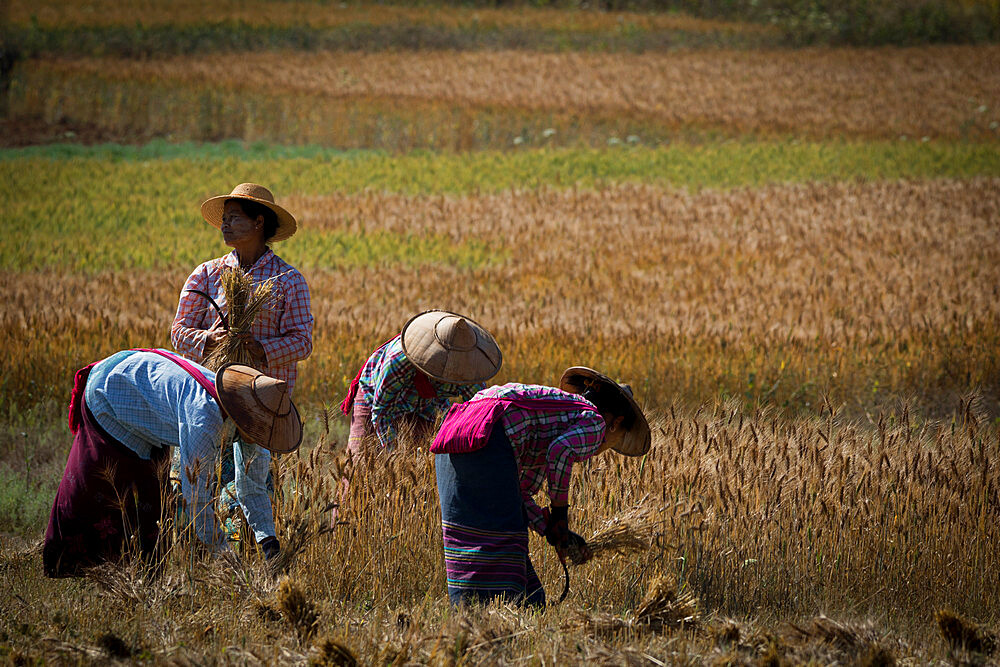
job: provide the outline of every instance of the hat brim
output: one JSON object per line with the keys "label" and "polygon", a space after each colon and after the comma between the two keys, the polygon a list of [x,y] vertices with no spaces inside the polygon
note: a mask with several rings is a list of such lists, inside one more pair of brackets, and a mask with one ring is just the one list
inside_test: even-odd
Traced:
{"label": "hat brim", "polygon": [[246,200],[260,204],[270,209],[276,214],[278,225],[275,234],[267,242],[284,240],[295,234],[298,225],[293,215],[282,207],[270,201],[250,196],[234,194],[227,194],[210,198],[201,204],[201,213],[206,222],[221,230],[225,202],[232,199]]}
{"label": "hat brim", "polygon": [[590,378],[613,387],[620,395],[626,399],[632,409],[634,420],[632,425],[618,446],[612,447],[616,451],[627,456],[640,456],[645,454],[649,451],[651,444],[651,432],[645,416],[641,408],[632,396],[622,388],[620,384],[607,376],[593,369],[586,367],[577,366],[568,368],[564,372],[560,381],[560,388],[564,391],[581,395],[585,391],[586,386],[573,380],[577,378]]}
{"label": "hat brim", "polygon": [[286,415],[274,415],[265,409],[253,394],[252,383],[253,378],[263,374],[250,367],[230,363],[219,368],[216,374],[216,388],[220,402],[227,415],[231,418],[246,441],[265,448],[274,453],[286,453],[294,451],[300,446],[302,439],[302,429],[300,416],[293,402],[289,398],[290,410]]}
{"label": "hat brim", "polygon": [[[503,365],[502,351],[491,333],[478,323],[464,315],[443,310],[427,310],[413,317],[405,324],[400,334],[403,351],[409,361],[421,371],[433,379],[454,384],[470,384],[484,382],[495,376]],[[448,350],[435,340],[434,328],[441,319],[450,316],[463,318],[475,333],[477,341],[475,346],[467,350]]]}

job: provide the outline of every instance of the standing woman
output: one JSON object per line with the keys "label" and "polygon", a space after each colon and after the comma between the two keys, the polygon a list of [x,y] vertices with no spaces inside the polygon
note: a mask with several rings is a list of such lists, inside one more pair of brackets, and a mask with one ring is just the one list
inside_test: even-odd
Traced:
{"label": "standing woman", "polygon": [[[641,456],[649,450],[651,439],[648,423],[628,387],[586,367],[572,367],[564,372],[559,388],[512,383],[484,389],[465,403],[452,406],[432,445],[441,509],[448,594],[453,604],[483,602],[498,598],[529,605],[545,605],[545,595],[528,553],[527,527],[544,536],[565,563],[571,541],[578,548],[584,561],[590,557],[584,539],[568,530],[569,489],[573,465],[610,449],[628,456]],[[550,507],[541,509],[532,497],[546,482]]]}
{"label": "standing woman", "polygon": [[399,426],[405,422],[422,429],[429,429],[440,414],[445,413],[451,405],[450,398],[467,399],[485,387],[485,381],[497,374],[502,366],[502,354],[493,336],[484,328],[469,318],[444,310],[431,310],[419,314],[408,321],[400,333],[373,352],[357,375],[340,407],[352,420],[347,448],[354,454],[361,452],[364,440],[374,434],[383,447],[392,448],[395,444]]}
{"label": "standing woman", "polygon": [[212,197],[201,205],[202,216],[211,225],[221,230],[224,242],[235,250],[225,256],[205,262],[196,268],[184,285],[171,331],[171,339],[175,349],[188,359],[201,364],[212,349],[221,343],[225,334],[215,312],[203,297],[190,290],[206,292],[225,310],[225,299],[220,279],[222,270],[227,267],[239,267],[249,272],[254,284],[273,279],[274,297],[252,326],[246,345],[259,370],[286,382],[290,392],[295,384],[297,362],[308,357],[312,349],[313,317],[311,311],[309,289],[301,273],[277,256],[269,247],[270,243],[287,239],[296,232],[296,218],[275,203],[272,193],[261,185],[245,183],[235,187],[230,194]]}
{"label": "standing woman", "polygon": [[[171,338],[174,348],[185,357],[197,363],[203,363],[211,351],[222,342],[226,333],[214,310],[203,297],[191,290],[205,292],[226,312],[225,294],[221,284],[221,272],[228,267],[238,267],[248,272],[254,285],[272,279],[273,297],[252,325],[250,333],[244,341],[255,368],[286,383],[290,396],[295,384],[297,362],[308,357],[312,350],[313,319],[308,285],[300,272],[276,255],[269,247],[270,243],[287,239],[296,232],[297,222],[289,212],[275,203],[273,194],[265,187],[250,182],[235,186],[230,194],[212,197],[201,205],[202,216],[211,225],[221,230],[224,243],[234,249],[229,254],[206,262],[197,267],[185,283],[171,330]],[[231,445],[221,455],[220,491],[227,490],[222,503],[231,510],[236,507],[234,459]],[[266,480],[269,490],[273,483],[270,474]]]}

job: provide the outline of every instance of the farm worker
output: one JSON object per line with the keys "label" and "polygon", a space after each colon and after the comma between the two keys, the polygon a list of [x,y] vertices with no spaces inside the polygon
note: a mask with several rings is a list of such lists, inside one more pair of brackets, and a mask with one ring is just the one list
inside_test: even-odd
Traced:
{"label": "farm worker", "polygon": [[[573,464],[611,449],[628,456],[641,456],[649,450],[651,439],[648,424],[629,387],[587,367],[571,367],[564,372],[559,388],[513,383],[487,388],[465,402],[451,407],[432,445],[441,510],[448,595],[453,604],[504,598],[521,604],[545,605],[545,594],[529,557],[527,527],[533,529],[553,545],[564,563],[572,541],[585,561],[591,556],[584,539],[568,530],[569,489]],[[550,507],[540,509],[533,496],[546,481]]]}
{"label": "farm worker", "polygon": [[155,554],[161,516],[161,481],[170,446],[179,448],[183,466],[182,491],[197,537],[211,551],[228,549],[212,508],[214,467],[226,421],[231,419],[244,441],[236,450],[237,495],[263,553],[270,559],[281,550],[275,535],[271,503],[264,486],[271,453],[294,451],[302,440],[299,414],[290,400],[287,383],[245,366],[227,364],[214,373],[165,350],[124,350],[80,370],[76,373],[68,420],[75,437],[50,516],[43,552],[44,573],[53,577],[76,575],[81,568],[117,558],[131,545],[147,558]]}
{"label": "farm worker", "polygon": [[[445,310],[429,310],[412,317],[398,334],[376,349],[359,370],[341,404],[342,413],[351,416],[347,450],[354,456],[362,454],[373,435],[384,449],[395,447],[400,427],[404,425],[415,430],[417,438],[427,434],[440,414],[444,414],[451,404],[450,398],[466,399],[485,387],[485,381],[494,376],[502,367],[502,354],[493,336],[483,327],[467,317]],[[340,506],[345,505],[349,484],[345,478],[340,486]],[[335,510],[331,518],[331,524],[336,522],[339,510]]]}
{"label": "farm worker", "polygon": [[351,418],[348,446],[352,453],[360,453],[364,441],[373,433],[383,447],[394,447],[400,423],[408,422],[420,429],[429,429],[439,415],[448,410],[451,397],[466,399],[485,387],[485,381],[497,374],[502,364],[502,354],[494,338],[486,329],[467,317],[444,310],[429,310],[414,316],[404,326],[401,332],[373,352],[360,370],[341,405],[342,411]]}
{"label": "farm worker", "polygon": [[[220,278],[224,268],[238,266],[249,272],[254,284],[272,279],[274,297],[252,326],[246,349],[255,359],[254,367],[285,382],[290,394],[295,386],[297,362],[308,357],[312,349],[313,316],[311,312],[309,288],[301,273],[277,256],[269,247],[270,243],[287,239],[297,231],[297,222],[291,213],[275,203],[273,194],[265,187],[250,182],[235,186],[230,194],[211,197],[201,205],[201,215],[207,223],[221,230],[224,243],[234,249],[231,253],[199,265],[188,278],[181,293],[171,332],[172,344],[177,351],[191,361],[202,363],[213,348],[221,343],[225,332],[214,310],[197,291],[206,293],[225,311],[226,305]],[[235,509],[236,502],[233,492],[235,473],[231,446],[227,446],[222,455],[221,486],[228,491],[223,500],[228,509]]]}
{"label": "farm worker", "polygon": [[207,293],[225,310],[225,297],[219,280],[224,267],[240,267],[249,272],[254,284],[273,279],[275,289],[272,303],[264,309],[252,328],[252,338],[247,342],[248,350],[259,362],[259,369],[286,383],[291,393],[295,384],[297,362],[308,357],[312,349],[313,316],[311,312],[309,289],[301,273],[277,256],[269,247],[269,243],[287,239],[296,232],[297,224],[294,216],[275,203],[272,193],[265,187],[250,183],[236,185],[229,195],[214,196],[201,205],[202,216],[211,225],[221,230],[225,244],[233,248],[231,253],[199,265],[188,278],[181,293],[177,311],[171,330],[171,340],[176,350],[190,360],[201,363],[212,349],[221,343],[225,333],[213,309],[195,290]]}

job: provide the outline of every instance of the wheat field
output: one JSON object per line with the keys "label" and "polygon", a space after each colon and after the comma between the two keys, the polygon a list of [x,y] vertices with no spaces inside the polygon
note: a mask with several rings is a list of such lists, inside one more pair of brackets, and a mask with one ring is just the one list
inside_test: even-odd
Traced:
{"label": "wheat field", "polygon": [[47,58],[33,61],[15,81],[10,104],[16,114],[70,119],[119,132],[139,132],[201,140],[228,137],[301,143],[316,142],[346,147],[371,146],[393,150],[423,147],[463,150],[513,146],[512,142],[547,139],[545,143],[598,145],[631,137],[654,146],[687,135],[887,138],[915,141],[967,139],[994,141],[1000,136],[1000,78],[994,65],[1000,58],[997,45],[889,49],[719,50],[642,54],[618,54],[446,51],[355,53],[349,52],[216,54],[148,59],[94,58]]}
{"label": "wheat field", "polygon": [[[0,662],[5,664],[434,665],[986,665],[1000,661],[1000,226],[1000,52],[997,45],[776,49],[779,25],[724,22],[684,14],[285,1],[11,2],[0,7],[0,41],[17,34],[25,57],[3,76],[0,204],[7,218],[0,244],[0,473]],[[307,278],[315,320],[314,353],[300,364],[295,399],[305,422],[303,448],[277,460],[276,524],[284,552],[272,566],[245,546],[228,556],[206,557],[167,510],[162,518],[161,560],[151,569],[127,558],[70,581],[43,578],[39,542],[70,444],[65,406],[75,369],[122,348],[168,346],[180,286],[196,264],[229,251],[197,214],[200,202],[243,181],[263,182],[299,220],[299,233],[274,249]],[[543,538],[531,537],[531,553],[552,605],[535,611],[502,604],[460,610],[448,606],[434,469],[427,442],[405,434],[399,449],[350,458],[345,451],[347,421],[335,408],[364,358],[416,312],[441,307],[470,315],[495,333],[506,363],[495,380],[553,384],[568,365],[587,364],[631,384],[653,427],[653,449],[639,460],[605,454],[574,468],[569,524],[600,547],[594,561],[568,569],[569,594],[562,604],[563,569]]]}

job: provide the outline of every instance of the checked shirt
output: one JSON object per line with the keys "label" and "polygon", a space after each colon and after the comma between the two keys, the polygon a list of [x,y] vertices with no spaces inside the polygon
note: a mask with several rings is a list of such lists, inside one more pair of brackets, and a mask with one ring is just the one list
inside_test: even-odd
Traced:
{"label": "checked shirt", "polygon": [[[513,448],[519,471],[521,493],[529,523],[540,534],[544,532],[546,521],[545,514],[534,500],[534,495],[547,482],[547,491],[551,504],[567,504],[573,464],[589,459],[596,454],[605,437],[605,422],[595,407],[591,410],[583,410],[570,404],[565,411],[535,411],[511,404],[503,412],[501,422]],[[491,397],[497,398],[563,400],[569,402],[587,402],[582,397],[551,387],[513,383],[489,387],[470,400]]]}
{"label": "checked shirt", "polygon": [[[195,530],[199,538],[209,546],[217,547],[224,542],[212,508],[214,474],[223,428],[223,417],[215,400],[204,387],[176,363],[156,353],[127,350],[110,356],[92,368],[86,385],[85,402],[96,421],[110,435],[144,459],[150,460],[153,447],[171,446],[179,449],[182,468],[181,487],[188,509],[193,508]],[[275,534],[271,502],[266,492],[265,483],[269,468],[270,452],[254,445],[242,444],[234,447],[237,496],[258,541]],[[203,367],[195,367],[213,385],[216,374]]]}
{"label": "checked shirt", "polygon": [[485,383],[465,384],[455,384],[427,378],[436,391],[436,397],[422,398],[419,394],[415,381],[418,370],[406,357],[403,351],[401,337],[397,335],[369,357],[361,372],[355,404],[370,408],[372,424],[379,441],[385,447],[392,447],[397,435],[396,422],[409,414],[433,422],[439,414],[447,411],[450,405],[449,397],[456,397],[465,400],[485,387]]}
{"label": "checked shirt", "polygon": [[[251,268],[250,273],[254,285],[274,277],[274,297],[269,307],[265,308],[251,327],[251,335],[261,343],[267,358],[267,367],[261,370],[270,376],[286,381],[290,393],[296,381],[296,363],[311,354],[313,321],[308,286],[300,273],[268,249]],[[206,334],[218,318],[215,310],[202,296],[186,291],[194,289],[208,293],[225,313],[227,309],[220,279],[223,267],[239,267],[238,257],[234,251],[227,255],[204,263],[197,267],[187,280],[180,296],[177,312],[171,330],[171,338],[174,348],[188,359],[200,363],[204,363]]]}

